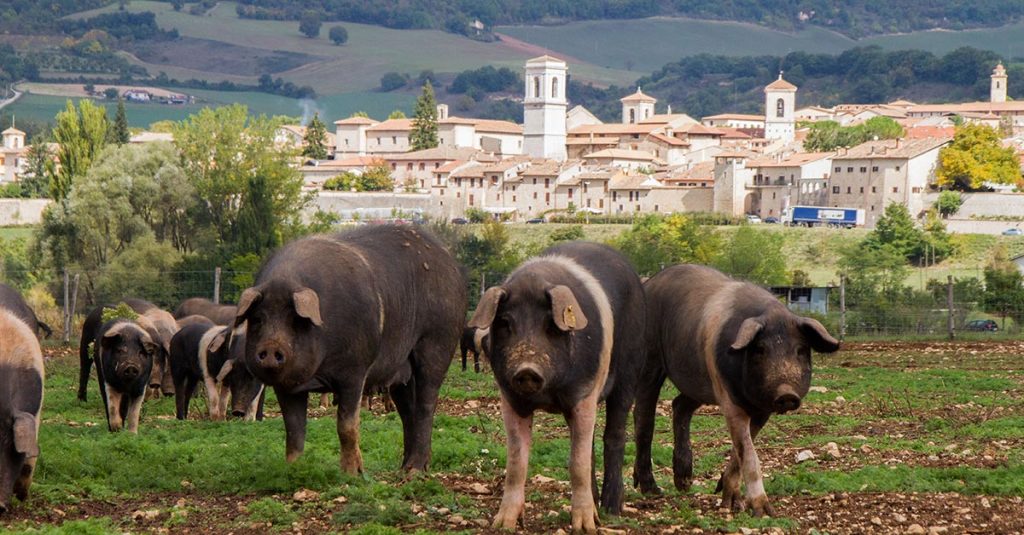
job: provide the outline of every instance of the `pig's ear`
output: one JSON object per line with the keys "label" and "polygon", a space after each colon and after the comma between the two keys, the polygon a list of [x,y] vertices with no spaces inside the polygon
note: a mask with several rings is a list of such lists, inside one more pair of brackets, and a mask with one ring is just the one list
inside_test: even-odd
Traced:
{"label": "pig's ear", "polygon": [[39,453],[37,438],[37,426],[36,417],[31,414],[23,412],[18,412],[15,416],[13,425],[15,450],[20,453],[24,454],[28,457],[37,457]]}
{"label": "pig's ear", "polygon": [[499,304],[507,295],[505,289],[499,286],[488,289],[480,300],[472,318],[468,324],[469,327],[477,329],[489,329],[494,319]]}
{"label": "pig's ear", "polygon": [[563,285],[551,287],[547,292],[551,301],[553,319],[558,328],[563,331],[567,331],[582,330],[588,325],[588,321],[573,293],[569,288]]}
{"label": "pig's ear", "polygon": [[308,288],[304,288],[293,293],[293,300],[296,312],[300,316],[309,319],[316,327],[321,327],[323,324],[320,312],[320,303],[318,295],[314,290]]}
{"label": "pig's ear", "polygon": [[747,318],[741,325],[737,333],[736,338],[732,344],[730,349],[737,350],[741,350],[747,347],[764,327],[762,320],[758,318]]}
{"label": "pig's ear", "polygon": [[247,288],[241,295],[237,306],[236,315],[233,325],[233,327],[237,327],[245,322],[252,306],[258,303],[263,297],[261,292],[254,288]]}
{"label": "pig's ear", "polygon": [[800,329],[811,348],[820,353],[831,353],[837,351],[840,346],[840,342],[830,335],[826,328],[819,322],[811,318],[801,318],[800,323]]}
{"label": "pig's ear", "polygon": [[232,330],[225,327],[226,328],[221,328],[220,332],[215,335],[211,340],[207,348],[207,351],[212,353],[218,351],[226,341],[228,333]]}

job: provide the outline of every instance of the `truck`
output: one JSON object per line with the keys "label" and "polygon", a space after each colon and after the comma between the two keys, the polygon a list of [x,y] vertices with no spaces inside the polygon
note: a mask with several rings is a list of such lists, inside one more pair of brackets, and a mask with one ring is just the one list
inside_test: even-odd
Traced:
{"label": "truck", "polygon": [[851,228],[864,225],[865,219],[865,211],[861,209],[834,207],[800,206],[793,206],[783,210],[782,223],[788,226],[821,226]]}

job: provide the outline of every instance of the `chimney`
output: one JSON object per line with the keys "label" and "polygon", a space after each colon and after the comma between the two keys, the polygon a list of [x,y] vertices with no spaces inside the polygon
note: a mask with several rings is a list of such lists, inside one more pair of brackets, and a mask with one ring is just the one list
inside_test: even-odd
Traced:
{"label": "chimney", "polygon": [[900,146],[900,142],[901,140],[900,138],[896,138],[895,141],[895,147],[897,150]]}
{"label": "chimney", "polygon": [[443,103],[437,105],[437,114],[438,120],[444,120],[448,118],[448,105]]}

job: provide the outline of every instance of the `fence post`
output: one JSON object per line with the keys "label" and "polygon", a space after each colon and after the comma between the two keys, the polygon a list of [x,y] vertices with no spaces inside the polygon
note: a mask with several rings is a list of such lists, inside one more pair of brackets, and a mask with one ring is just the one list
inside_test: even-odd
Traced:
{"label": "fence post", "polygon": [[948,336],[951,341],[955,338],[954,311],[954,293],[953,276],[948,274],[947,285],[947,297],[948,319]]}
{"label": "fence post", "polygon": [[63,342],[66,344],[70,342],[70,326],[71,320],[70,313],[70,295],[69,274],[66,267],[63,271],[63,309],[64,331]]}
{"label": "fence post", "polygon": [[221,279],[221,267],[217,266],[214,271],[214,279],[213,302],[215,304],[219,304],[220,291]]}
{"label": "fence post", "polygon": [[846,312],[845,289],[846,278],[844,274],[840,274],[840,284],[839,288],[840,292],[839,300],[840,312],[839,337],[840,340],[844,340],[846,332]]}

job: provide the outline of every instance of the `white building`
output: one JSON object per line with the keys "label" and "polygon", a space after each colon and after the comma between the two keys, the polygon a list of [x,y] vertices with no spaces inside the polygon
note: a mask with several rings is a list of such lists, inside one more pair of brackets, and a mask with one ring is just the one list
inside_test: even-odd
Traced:
{"label": "white building", "polygon": [[639,123],[648,119],[655,115],[655,105],[657,101],[654,97],[644,94],[638,86],[636,92],[620,99],[622,106],[622,124],[634,124]]}
{"label": "white building", "polygon": [[1007,98],[1007,75],[1004,66],[1000,62],[995,68],[991,76],[990,99],[991,102],[1006,102]]}
{"label": "white building", "polygon": [[28,148],[25,144],[26,136],[25,132],[19,130],[12,126],[1,133],[2,137],[2,148],[0,148],[0,169],[2,169],[2,181],[6,183],[18,180],[23,172],[27,164],[27,158]]}
{"label": "white building", "polygon": [[566,113],[567,109],[566,90],[567,65],[564,61],[546,55],[526,61],[525,73],[523,153],[535,158],[549,158],[561,161],[566,160]]}
{"label": "white building", "polygon": [[786,143],[795,140],[795,100],[797,87],[783,79],[781,71],[778,79],[765,87],[765,130],[764,137],[769,140],[780,140]]}

